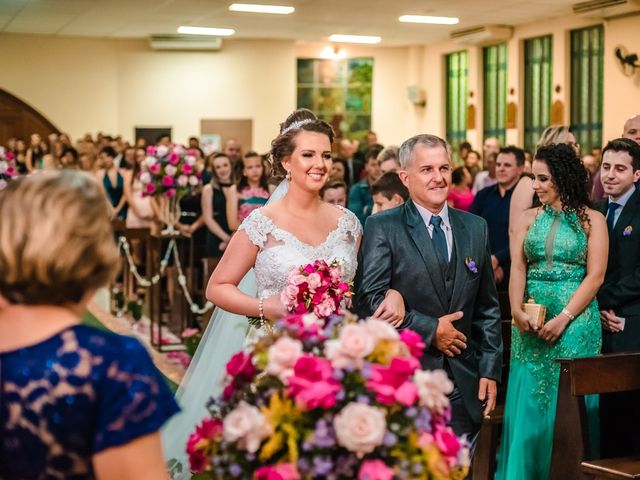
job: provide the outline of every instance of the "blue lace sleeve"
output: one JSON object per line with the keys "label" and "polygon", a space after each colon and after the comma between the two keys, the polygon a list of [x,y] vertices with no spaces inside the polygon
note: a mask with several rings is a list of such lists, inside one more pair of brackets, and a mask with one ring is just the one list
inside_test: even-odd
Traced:
{"label": "blue lace sleeve", "polygon": [[137,438],[157,431],[179,408],[163,378],[154,365],[147,351],[137,340],[127,337],[119,337],[120,345],[113,349],[112,358],[105,358],[104,373],[98,391],[98,417],[94,454],[110,447],[123,445]]}

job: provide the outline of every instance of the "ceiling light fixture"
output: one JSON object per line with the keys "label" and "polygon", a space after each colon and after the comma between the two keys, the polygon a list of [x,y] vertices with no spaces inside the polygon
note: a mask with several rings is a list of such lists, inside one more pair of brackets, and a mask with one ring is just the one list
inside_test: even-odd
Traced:
{"label": "ceiling light fixture", "polygon": [[181,34],[197,35],[220,36],[230,36],[235,33],[235,29],[221,28],[204,27],[184,26],[179,26],[177,32]]}
{"label": "ceiling light fixture", "polygon": [[431,24],[454,25],[459,23],[459,19],[455,17],[423,16],[425,15],[403,15],[399,17],[399,22],[410,23]]}
{"label": "ceiling light fixture", "polygon": [[295,8],[291,6],[266,5],[252,4],[234,3],[229,6],[230,11],[242,12],[257,13],[277,14],[284,15],[293,13],[295,10]]}
{"label": "ceiling light fixture", "polygon": [[344,43],[374,44],[380,43],[382,39],[378,36],[372,36],[350,35],[334,34],[329,37],[329,40],[333,42]]}

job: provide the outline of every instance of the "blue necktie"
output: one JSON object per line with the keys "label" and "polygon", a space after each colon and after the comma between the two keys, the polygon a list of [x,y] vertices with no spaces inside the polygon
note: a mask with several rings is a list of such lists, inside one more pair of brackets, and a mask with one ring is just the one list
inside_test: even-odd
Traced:
{"label": "blue necktie", "polygon": [[607,216],[606,215],[606,220],[609,230],[612,231],[614,227],[615,212],[621,205],[617,203],[613,202],[609,202]]}
{"label": "blue necktie", "polygon": [[448,264],[449,260],[448,252],[445,234],[441,226],[442,222],[442,218],[435,215],[431,217],[430,223],[433,227],[432,240],[434,244],[436,250],[441,259],[444,263],[444,265]]}

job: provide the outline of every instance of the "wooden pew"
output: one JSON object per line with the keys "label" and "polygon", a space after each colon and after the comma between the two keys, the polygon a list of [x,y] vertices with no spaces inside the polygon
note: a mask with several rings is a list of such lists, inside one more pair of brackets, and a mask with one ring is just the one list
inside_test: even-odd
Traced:
{"label": "wooden pew", "polygon": [[573,359],[560,359],[561,368],[550,477],[551,480],[572,480],[592,478],[607,479],[640,478],[640,457],[631,457],[599,460],[593,459],[590,451],[584,395],[621,392],[640,389],[640,353],[629,354],[615,354]]}

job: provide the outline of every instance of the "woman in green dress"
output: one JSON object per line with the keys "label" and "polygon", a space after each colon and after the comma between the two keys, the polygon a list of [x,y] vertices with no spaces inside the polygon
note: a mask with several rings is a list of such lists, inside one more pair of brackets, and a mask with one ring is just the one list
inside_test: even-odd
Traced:
{"label": "woman in green dress", "polygon": [[[533,163],[534,189],[541,202],[541,207],[528,210],[522,216],[511,239],[511,276],[509,292],[513,318],[511,360],[502,439],[499,452],[496,480],[541,480],[549,478],[560,366],[555,359],[598,355],[601,348],[601,330],[598,307],[595,296],[604,278],[608,248],[607,225],[602,214],[589,208],[587,172],[573,149],[563,143],[540,148]],[[523,311],[522,303],[531,300],[547,307],[546,323],[540,329],[533,319]],[[597,421],[597,397],[587,398],[587,412],[591,421]]]}

